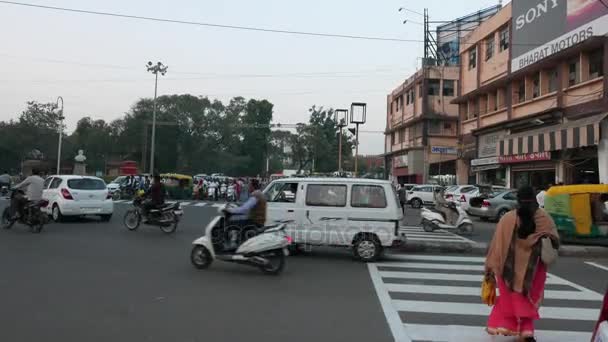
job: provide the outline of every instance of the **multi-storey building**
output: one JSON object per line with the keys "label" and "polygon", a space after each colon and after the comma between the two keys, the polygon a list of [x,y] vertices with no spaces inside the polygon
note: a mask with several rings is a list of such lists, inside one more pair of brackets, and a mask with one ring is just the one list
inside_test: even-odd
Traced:
{"label": "multi-storey building", "polygon": [[608,78],[604,78],[604,67],[608,62],[608,40],[604,37],[608,22],[608,10],[598,2],[588,2],[573,8],[571,2],[559,2],[567,9],[555,10],[550,2],[532,6],[529,1],[514,0],[468,35],[461,44],[460,91],[453,103],[459,105],[460,121],[459,131],[460,139],[459,158],[457,165],[458,183],[490,183],[516,187],[527,185],[541,187],[557,183],[574,184],[587,182],[594,183],[608,183],[608,125],[605,119],[608,114],[608,98],[606,94]]}
{"label": "multi-storey building", "polygon": [[427,182],[433,179],[439,182],[448,183],[455,181],[457,151],[455,147],[457,143],[458,106],[451,103],[458,91],[459,67],[425,66],[387,96],[387,128],[385,134],[386,165],[393,180],[400,183],[420,183]]}

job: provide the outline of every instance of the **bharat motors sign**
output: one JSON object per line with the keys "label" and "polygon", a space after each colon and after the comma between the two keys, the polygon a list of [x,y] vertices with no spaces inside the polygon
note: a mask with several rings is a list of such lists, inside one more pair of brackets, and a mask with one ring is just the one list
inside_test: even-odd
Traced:
{"label": "bharat motors sign", "polygon": [[551,55],[573,46],[595,36],[601,36],[608,33],[608,9],[599,0],[512,0],[512,52],[511,71],[513,72],[535,63]]}

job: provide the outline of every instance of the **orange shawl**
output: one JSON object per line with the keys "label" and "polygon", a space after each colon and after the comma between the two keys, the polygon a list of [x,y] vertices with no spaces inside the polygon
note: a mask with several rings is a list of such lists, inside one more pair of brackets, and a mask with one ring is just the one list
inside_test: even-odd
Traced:
{"label": "orange shawl", "polygon": [[510,286],[513,291],[526,294],[529,288],[527,283],[530,282],[535,270],[540,254],[540,246],[539,239],[542,237],[551,237],[554,246],[559,246],[559,237],[553,220],[543,209],[538,209],[535,214],[535,220],[536,228],[535,232],[524,239],[517,238],[516,230],[519,225],[516,210],[511,211],[503,216],[497,225],[493,238],[489,246],[485,265],[486,271],[490,271],[495,275],[504,279]]}

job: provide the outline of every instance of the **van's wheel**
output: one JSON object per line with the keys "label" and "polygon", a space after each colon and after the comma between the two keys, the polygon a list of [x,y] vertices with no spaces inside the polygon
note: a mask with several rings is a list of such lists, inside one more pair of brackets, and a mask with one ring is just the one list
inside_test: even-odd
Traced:
{"label": "van's wheel", "polygon": [[54,204],[52,208],[52,213],[51,213],[53,221],[56,222],[62,222],[64,219],[60,209],[57,204]]}
{"label": "van's wheel", "polygon": [[1,224],[3,229],[10,229],[14,225],[15,221],[11,220],[10,208],[8,207],[6,207],[3,212],[2,215],[1,220]]}
{"label": "van's wheel", "polygon": [[412,198],[411,204],[412,208],[418,209],[422,207],[422,201],[420,199],[416,198],[414,198],[413,200]]}
{"label": "van's wheel", "polygon": [[198,269],[204,269],[208,268],[211,264],[213,260],[210,251],[205,247],[201,245],[195,245],[192,250],[190,258],[192,265]]}
{"label": "van's wheel", "polygon": [[370,234],[366,234],[361,236],[357,238],[353,245],[353,252],[355,257],[364,262],[372,262],[377,260],[381,256],[382,252],[382,247],[378,240],[376,236]]}
{"label": "van's wheel", "polygon": [[268,264],[260,266],[260,270],[264,273],[270,275],[279,275],[283,270],[285,266],[285,257],[284,253],[282,249],[279,249],[260,255],[268,260]]}

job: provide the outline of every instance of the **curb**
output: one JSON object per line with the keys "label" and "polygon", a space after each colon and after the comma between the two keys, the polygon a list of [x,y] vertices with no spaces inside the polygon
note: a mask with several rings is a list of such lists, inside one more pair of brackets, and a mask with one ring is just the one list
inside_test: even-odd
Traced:
{"label": "curb", "polygon": [[[477,256],[485,256],[487,251],[487,243],[468,243],[464,242],[452,243],[441,243],[437,242],[423,243],[416,243],[407,241],[405,245],[395,250],[398,253],[440,253],[467,254]],[[571,245],[562,245],[559,250],[559,255],[565,257],[608,257],[608,247]]]}

